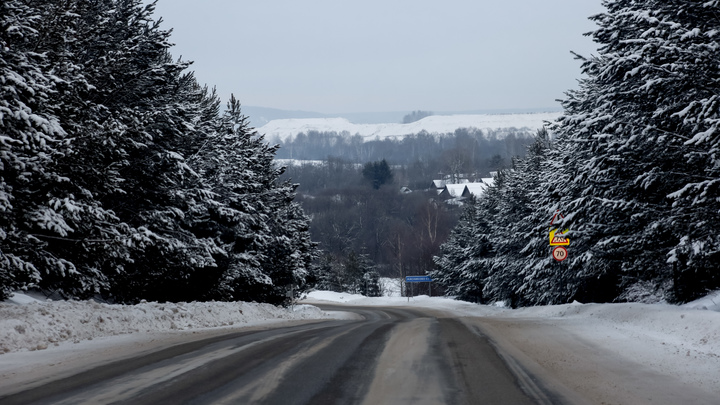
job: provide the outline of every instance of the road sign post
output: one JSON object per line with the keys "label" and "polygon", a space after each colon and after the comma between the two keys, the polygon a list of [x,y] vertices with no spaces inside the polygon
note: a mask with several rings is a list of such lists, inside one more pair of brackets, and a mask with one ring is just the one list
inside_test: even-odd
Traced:
{"label": "road sign post", "polygon": [[[406,276],[405,281],[406,283],[410,283],[411,285],[411,295],[415,296],[414,295],[414,290],[413,285],[414,283],[425,282],[431,283],[432,281],[431,277],[429,276]],[[429,292],[431,295],[431,285],[430,283]],[[408,296],[408,300],[409,302],[409,298]]]}
{"label": "road sign post", "polygon": [[430,276],[406,276],[406,280],[405,278],[406,283],[426,282],[432,282],[432,280]]}
{"label": "road sign post", "polygon": [[567,249],[563,246],[557,246],[553,249],[552,254],[553,258],[559,262],[561,262],[567,258],[568,254]]}
{"label": "road sign post", "polygon": [[291,310],[294,310],[294,285],[292,284],[290,284],[286,286],[287,290],[286,291],[286,297],[288,297],[290,301],[291,305]]}
{"label": "road sign post", "polygon": [[564,236],[569,230],[567,229],[561,232],[560,228],[553,228],[556,220],[565,219],[558,209],[552,218],[550,224],[550,230],[549,234],[550,246],[553,247],[552,252],[552,256],[556,261],[561,262],[568,258],[568,252],[566,246],[570,246],[570,240]]}

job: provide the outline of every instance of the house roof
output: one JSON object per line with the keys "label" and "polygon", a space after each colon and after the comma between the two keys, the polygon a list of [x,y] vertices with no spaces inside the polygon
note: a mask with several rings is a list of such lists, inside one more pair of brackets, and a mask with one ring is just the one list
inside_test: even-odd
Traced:
{"label": "house roof", "polygon": [[445,188],[448,192],[448,194],[452,197],[461,197],[465,191],[465,189],[467,185],[467,183],[465,184],[447,184],[446,183]]}
{"label": "house roof", "polygon": [[475,183],[471,183],[465,184],[466,187],[469,194],[471,194],[477,197],[481,196],[484,193],[488,186],[487,184],[481,182],[477,182]]}

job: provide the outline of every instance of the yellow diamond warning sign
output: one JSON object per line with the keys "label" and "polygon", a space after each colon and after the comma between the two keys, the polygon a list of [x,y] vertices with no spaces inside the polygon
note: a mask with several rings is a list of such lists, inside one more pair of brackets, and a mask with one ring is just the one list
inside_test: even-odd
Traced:
{"label": "yellow diamond warning sign", "polygon": [[569,246],[570,242],[568,238],[564,237],[564,234],[570,231],[567,229],[559,233],[557,228],[551,230],[549,234],[550,246]]}

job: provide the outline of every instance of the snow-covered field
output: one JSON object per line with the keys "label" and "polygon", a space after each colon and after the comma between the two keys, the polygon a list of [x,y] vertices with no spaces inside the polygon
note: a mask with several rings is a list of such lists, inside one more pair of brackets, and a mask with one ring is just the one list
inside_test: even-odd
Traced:
{"label": "snow-covered field", "polygon": [[[692,303],[681,306],[658,304],[572,304],[516,309],[480,305],[439,297],[418,296],[409,299],[401,296],[392,280],[383,279],[383,289],[389,297],[369,298],[358,295],[318,291],[311,293],[291,310],[264,304],[211,302],[174,304],[144,303],[132,306],[103,304],[91,301],[40,301],[25,295],[16,295],[10,300],[0,303],[0,354],[0,375],[0,379],[15,378],[25,368],[72,362],[74,358],[88,356],[95,351],[109,351],[121,346],[129,353],[141,348],[166,347],[170,341],[179,341],[195,334],[219,333],[230,328],[247,327],[298,320],[347,318],[343,313],[324,313],[312,304],[331,302],[335,304],[420,307],[473,320],[481,319],[515,344],[531,341],[538,345],[549,336],[538,334],[544,330],[564,339],[576,341],[614,353],[623,358],[707,391],[720,394],[720,291]],[[559,353],[553,353],[553,362]]]}
{"label": "snow-covered field", "polygon": [[359,135],[368,140],[400,137],[425,131],[429,133],[451,133],[460,128],[475,128],[485,130],[491,129],[493,130],[509,128],[527,128],[534,130],[541,128],[546,121],[554,121],[561,113],[500,114],[454,115],[444,115],[430,116],[409,124],[392,123],[374,124],[354,124],[344,118],[327,118],[283,119],[273,120],[257,129],[259,133],[264,134],[267,140],[279,139],[283,140],[309,131],[347,133],[351,135]]}

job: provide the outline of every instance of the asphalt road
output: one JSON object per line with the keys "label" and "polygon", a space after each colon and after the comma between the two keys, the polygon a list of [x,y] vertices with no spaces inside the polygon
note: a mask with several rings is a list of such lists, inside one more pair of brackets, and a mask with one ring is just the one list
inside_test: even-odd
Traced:
{"label": "asphalt road", "polygon": [[232,333],[170,347],[153,353],[114,362],[26,391],[0,398],[0,404],[281,404],[514,404],[557,404],[563,402],[507,355],[497,351],[495,345],[480,331],[456,318],[439,316],[413,309],[389,308],[323,307],[355,312],[363,319],[310,323],[294,326]]}

